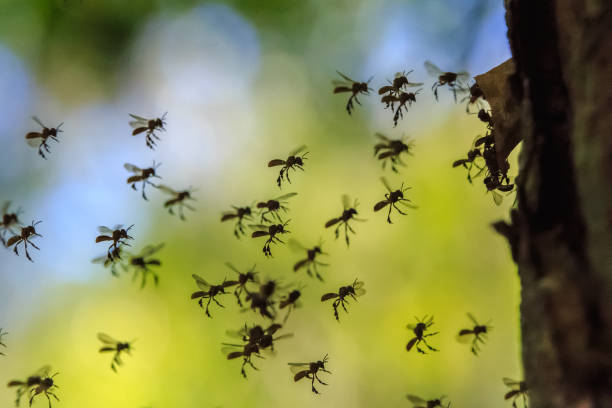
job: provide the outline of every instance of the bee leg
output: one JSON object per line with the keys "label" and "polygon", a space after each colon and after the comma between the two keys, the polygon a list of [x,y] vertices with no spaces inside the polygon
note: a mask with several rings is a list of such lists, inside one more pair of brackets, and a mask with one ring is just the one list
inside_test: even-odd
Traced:
{"label": "bee leg", "polygon": [[348,247],[350,243],[349,244],[348,228],[348,224],[346,221],[344,224],[345,234],[345,238],[347,246]]}
{"label": "bee leg", "polygon": [[340,303],[342,307],[345,311],[347,314],[348,312],[348,310],[346,308],[346,303],[347,303],[343,298]]}
{"label": "bee leg", "polygon": [[27,247],[28,242],[27,240],[23,240],[24,246],[26,257],[26,258],[32,262],[34,262],[33,261],[29,254],[28,249],[28,245]]}
{"label": "bee leg", "polygon": [[427,343],[425,339],[422,340],[423,342],[429,350],[434,351],[439,351],[439,350],[431,346]]}
{"label": "bee leg", "polygon": [[389,209],[387,218],[387,222],[390,224],[392,224],[392,222],[390,218],[391,211],[393,207],[391,206],[393,205],[389,205]]}
{"label": "bee leg", "polygon": [[142,196],[144,200],[148,201],[148,199],[145,193],[145,188],[146,182],[143,182],[142,185]]}
{"label": "bee leg", "polygon": [[222,304],[221,304],[214,298],[211,299],[219,306],[225,308]]}
{"label": "bee leg", "polygon": [[184,210],[182,205],[180,203],[179,206],[179,218],[183,221],[185,221]]}
{"label": "bee leg", "polygon": [[210,303],[212,299],[213,298],[209,296],[208,301],[206,307],[205,314],[210,318],[212,318],[211,313],[210,315],[209,309]]}
{"label": "bee leg", "polygon": [[338,239],[339,235],[339,230],[342,224],[338,224],[338,225],[335,230],[335,238]]}
{"label": "bee leg", "polygon": [[[401,214],[403,215],[407,215],[407,213],[402,212],[396,205],[396,203],[393,203],[393,207]],[[405,201],[410,201],[408,200],[402,200]]]}
{"label": "bee leg", "polygon": [[314,376],[319,383],[323,385],[328,385],[328,384],[320,380],[320,379],[315,372]]}
{"label": "bee leg", "polygon": [[314,374],[310,377],[309,377],[311,380],[311,388],[313,393],[318,394],[319,394],[319,393],[314,386],[315,377]]}
{"label": "bee leg", "polygon": [[18,246],[21,241],[18,241],[15,245],[13,249],[13,252],[17,255],[19,255],[18,250]]}

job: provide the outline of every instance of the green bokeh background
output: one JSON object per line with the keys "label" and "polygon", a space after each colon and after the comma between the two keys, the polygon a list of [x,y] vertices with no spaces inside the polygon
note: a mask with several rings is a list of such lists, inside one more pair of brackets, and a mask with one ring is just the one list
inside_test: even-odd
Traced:
{"label": "green bokeh background", "polygon": [[[481,73],[508,58],[501,3],[478,1],[232,1],[212,3],[191,1],[0,0],[0,63],[3,68],[0,138],[1,197],[25,208],[24,220],[43,219],[34,264],[5,250],[0,253],[0,326],[8,330],[6,357],[0,358],[0,382],[25,377],[46,363],[58,371],[60,407],[336,407],[409,406],[405,393],[431,398],[446,394],[454,407],[504,407],[502,376],[521,378],[518,314],[519,284],[505,241],[491,230],[490,223],[506,216],[512,198],[497,208],[479,181],[469,186],[462,170],[451,168],[451,162],[464,155],[475,135],[483,134],[485,128],[445,91],[436,104],[422,62],[429,58],[441,66]],[[256,262],[262,275],[290,284],[306,284],[302,308],[296,310],[284,329],[296,337],[278,343],[276,356],[258,362],[246,381],[240,375],[239,361],[226,361],[220,350],[226,331],[262,321],[255,313],[241,313],[230,294],[221,300],[226,309],[213,307],[211,320],[188,297],[196,288],[190,275],[195,272],[214,282],[230,276],[226,260],[243,269]],[[263,258],[260,240],[233,238],[231,225],[218,222],[223,210],[292,191],[300,194],[291,200],[291,236],[308,246],[323,238],[328,263],[323,284],[291,269],[301,255],[287,246],[273,247],[274,259]],[[164,241],[160,286],[141,289],[126,276],[116,279],[90,260],[105,250],[94,243],[97,225],[134,224],[135,248]],[[375,94],[365,97],[350,118],[344,110],[346,97],[330,94],[336,68],[355,78],[373,76],[376,89],[397,71],[416,69],[410,78],[425,82],[421,96],[396,129]],[[145,166],[153,159],[163,162],[160,172],[165,183],[178,189],[196,186],[197,210],[183,222],[162,210],[163,195],[151,190],[148,203],[125,184],[124,162]],[[409,136],[415,140],[414,155],[399,175],[383,170],[371,154],[376,130],[393,137]],[[383,213],[372,213],[372,206],[386,193],[379,179],[384,174],[394,186],[404,181],[412,187],[408,196],[420,207],[388,226]],[[307,170],[281,191],[275,186],[276,170],[266,168],[266,162],[303,144],[308,145]],[[22,135],[33,129],[33,113],[51,125],[65,121],[65,131],[46,162],[26,146]],[[332,374],[319,397],[312,394],[307,383],[294,383],[286,362],[317,360],[327,353]],[[147,149],[142,139],[129,136],[127,112],[153,117],[168,110],[168,128],[155,152]],[[349,248],[322,225],[340,212],[343,192],[359,199],[361,218]],[[411,334],[405,326],[424,314],[433,314],[438,335],[431,342],[442,351],[424,356],[404,351]],[[357,279],[364,280],[367,293],[336,323],[330,306],[319,301],[321,295]],[[454,339],[458,330],[469,324],[466,311],[495,326],[479,358]],[[110,370],[110,356],[97,354],[99,330],[121,339],[137,338],[134,352],[116,374]],[[13,406],[14,391],[0,386],[0,407]],[[47,406],[43,398],[35,406]]]}

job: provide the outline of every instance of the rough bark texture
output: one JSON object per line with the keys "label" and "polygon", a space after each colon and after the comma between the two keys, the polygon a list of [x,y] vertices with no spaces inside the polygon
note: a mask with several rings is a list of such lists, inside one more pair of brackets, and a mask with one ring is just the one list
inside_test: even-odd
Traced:
{"label": "rough bark texture", "polygon": [[521,316],[524,369],[533,408],[612,408],[612,16],[610,0],[506,0],[508,35],[517,72],[511,80],[512,98],[519,101],[521,123],[518,130],[523,141],[517,182],[518,208],[513,211],[511,224],[497,224],[498,230],[508,237],[519,271],[522,287]]}

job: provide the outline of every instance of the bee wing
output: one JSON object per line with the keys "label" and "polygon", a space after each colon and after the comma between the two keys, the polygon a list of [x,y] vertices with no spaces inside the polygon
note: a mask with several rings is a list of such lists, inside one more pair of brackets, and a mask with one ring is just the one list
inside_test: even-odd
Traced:
{"label": "bee wing", "polygon": [[470,320],[476,325],[478,325],[478,323],[476,319],[472,314],[468,312],[467,315]]}
{"label": "bee wing", "polygon": [[390,139],[386,136],[381,133],[377,132],[376,134],[375,132],[375,136],[383,141],[388,142],[390,142]]}
{"label": "bee wing", "polygon": [[9,206],[10,208],[11,201],[7,201],[2,205],[1,212],[2,214],[6,214],[8,211]]}
{"label": "bee wing", "polygon": [[100,341],[106,344],[113,345],[115,345],[119,342],[110,336],[104,333],[98,333],[97,336]]}
{"label": "bee wing", "polygon": [[44,128],[47,127],[43,124],[42,123],[36,116],[32,116],[32,119],[38,124],[42,127]]}
{"label": "bee wing", "polygon": [[344,74],[339,71],[336,71],[344,80],[352,84],[353,83],[358,82],[350,78]]}
{"label": "bee wing", "polygon": [[132,114],[128,114],[135,120],[129,122],[129,125],[134,128],[145,126],[149,126],[148,125],[149,120],[145,118]]}
{"label": "bee wing", "polygon": [[502,380],[505,385],[511,388],[517,388],[520,384],[520,382],[509,378],[508,377],[504,377]]}
{"label": "bee wing", "polygon": [[241,273],[235,266],[228,262],[226,262],[225,265],[233,271],[237,273],[237,274],[241,274]]}
{"label": "bee wing", "polygon": [[145,257],[149,256],[162,249],[165,245],[164,243],[160,243],[162,244],[154,245],[148,245],[143,248],[139,254],[140,257]]}
{"label": "bee wing", "polygon": [[221,351],[222,353],[227,356],[228,355],[235,352],[239,351],[242,347],[243,346],[233,345],[227,345],[223,347],[222,346]]}
{"label": "bee wing", "polygon": [[360,297],[358,296],[363,296],[366,292],[367,291],[363,288],[357,288],[359,289],[355,289],[355,296]]}
{"label": "bee wing", "polygon": [[292,238],[289,241],[289,245],[291,248],[292,249],[296,251],[305,251],[308,249],[305,247],[299,242],[296,239]]}
{"label": "bee wing", "polygon": [[293,374],[297,374],[299,372],[309,369],[310,363],[288,363],[289,367],[290,365],[290,370]]}
{"label": "bee wing", "polygon": [[259,231],[263,230],[264,231],[268,231],[269,227],[265,225],[261,224],[250,224],[249,227],[254,230]]}
{"label": "bee wing", "polygon": [[37,139],[41,136],[37,136],[37,138],[29,138],[26,139],[26,143],[31,147],[38,147],[41,143],[41,141]]}
{"label": "bee wing", "polygon": [[162,184],[162,185],[157,186],[158,189],[165,193],[172,195],[178,195],[178,192],[171,188],[167,186]]}
{"label": "bee wing", "polygon": [[426,70],[428,73],[430,75],[437,78],[438,77],[444,73],[434,64],[430,61],[425,61],[424,65]]}
{"label": "bee wing", "polygon": [[301,146],[295,149],[289,153],[289,156],[294,156],[306,149],[308,147],[305,145],[301,145]]}
{"label": "bee wing", "polygon": [[341,200],[343,207],[345,210],[351,207],[350,197],[346,194],[343,194],[341,198]]}
{"label": "bee wing", "polygon": [[274,338],[274,341],[281,340],[279,339],[293,338],[294,336],[294,334],[292,333],[288,333],[284,334]]}
{"label": "bee wing", "polygon": [[414,404],[427,404],[427,401],[415,395],[409,394],[408,395],[407,393],[406,398]]}
{"label": "bee wing", "polygon": [[98,232],[101,234],[112,234],[114,230],[111,229],[105,226],[99,226],[98,228]]}
{"label": "bee wing", "polygon": [[356,289],[358,289],[363,288],[364,284],[364,282],[362,281],[355,281],[354,285],[353,283],[353,288]]}
{"label": "bee wing", "polygon": [[105,254],[105,255],[94,258],[91,262],[94,263],[99,264],[103,264],[107,261],[108,257],[109,256]]}
{"label": "bee wing", "polygon": [[380,177],[381,181],[385,187],[389,192],[391,192],[393,191],[389,185],[389,184],[385,177]]}
{"label": "bee wing", "polygon": [[201,289],[205,291],[207,291],[209,290],[211,285],[204,280],[203,278],[196,274],[192,274],[193,279],[196,281],[197,286]]}
{"label": "bee wing", "polygon": [[498,205],[498,206],[502,204],[503,200],[503,196],[495,191],[493,189],[492,193],[495,204]]}
{"label": "bee wing", "polygon": [[276,198],[273,200],[279,201],[287,199],[297,195],[299,193],[295,192],[291,192],[293,193],[289,193]]}
{"label": "bee wing", "polygon": [[468,82],[471,77],[468,71],[461,71],[457,73],[457,80],[458,80],[462,82]]}
{"label": "bee wing", "polygon": [[423,85],[423,83],[415,83],[409,82],[404,85],[407,87],[418,87]]}
{"label": "bee wing", "polygon": [[134,165],[129,163],[125,163],[124,166],[125,169],[133,173],[141,173],[142,171],[142,169]]}

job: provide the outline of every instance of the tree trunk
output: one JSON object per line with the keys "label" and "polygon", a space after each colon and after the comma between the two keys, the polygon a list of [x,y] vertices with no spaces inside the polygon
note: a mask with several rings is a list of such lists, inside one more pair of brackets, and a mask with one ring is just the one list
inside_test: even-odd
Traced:
{"label": "tree trunk", "polygon": [[511,82],[511,97],[519,106],[520,124],[518,128],[523,144],[519,159],[519,174],[516,181],[519,206],[511,213],[511,224],[498,224],[497,229],[509,239],[522,284],[521,314],[523,362],[532,408],[612,407],[612,14],[609,0],[506,0],[508,34],[516,70]]}

